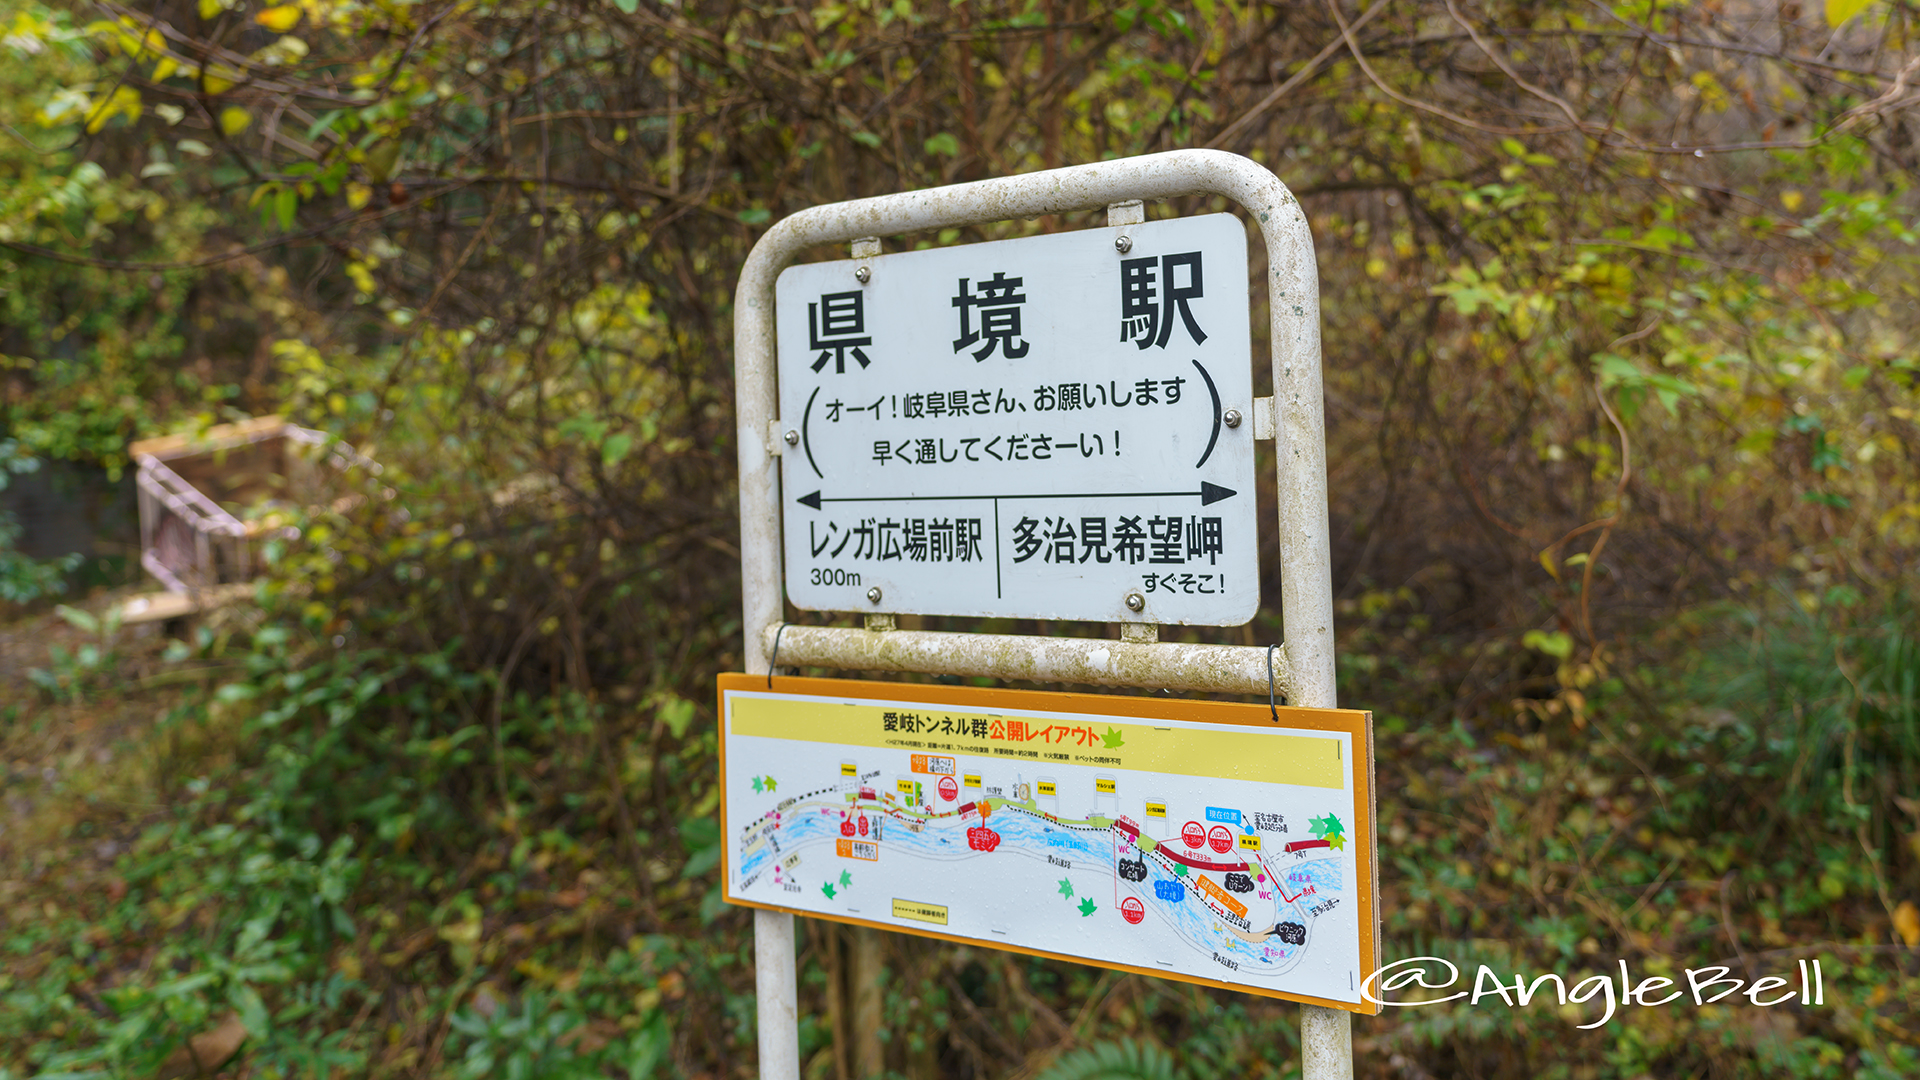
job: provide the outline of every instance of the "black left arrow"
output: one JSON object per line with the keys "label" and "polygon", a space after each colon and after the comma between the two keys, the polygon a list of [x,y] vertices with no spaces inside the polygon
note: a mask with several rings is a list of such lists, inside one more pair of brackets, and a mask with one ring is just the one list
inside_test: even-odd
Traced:
{"label": "black left arrow", "polygon": [[818,491],[799,497],[796,501],[815,510],[821,509],[823,503],[835,502],[967,501],[1037,499],[1064,499],[1170,497],[1199,497],[1204,507],[1238,495],[1236,490],[1203,481],[1198,491],[1094,492],[1072,493],[1041,493],[962,495],[882,496],[826,498]]}

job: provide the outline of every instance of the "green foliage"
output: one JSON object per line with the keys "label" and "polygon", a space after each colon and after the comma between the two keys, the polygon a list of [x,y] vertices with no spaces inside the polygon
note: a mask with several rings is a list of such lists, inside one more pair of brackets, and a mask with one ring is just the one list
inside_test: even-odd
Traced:
{"label": "green foliage", "polygon": [[[59,595],[66,590],[66,575],[79,565],[83,557],[77,553],[44,560],[32,559],[20,551],[17,545],[23,530],[12,513],[0,509],[0,601],[23,605],[49,595]],[[0,439],[0,491],[6,491],[13,476],[31,473],[40,467],[39,459],[26,452],[15,439]]]}
{"label": "green foliage", "polygon": [[1182,1074],[1177,1071],[1172,1056],[1154,1043],[1124,1039],[1069,1052],[1063,1055],[1041,1075],[1040,1080],[1174,1080]]}
{"label": "green foliage", "polygon": [[497,1076],[513,1080],[598,1080],[610,1074],[640,1080],[653,1076],[666,1055],[670,1039],[664,1017],[656,1012],[630,1040],[608,1044],[595,1053],[579,1050],[586,1017],[536,991],[524,995],[517,1011],[498,1006],[489,1017],[469,1007],[452,1017],[449,1025],[467,1044],[455,1075],[463,1080],[488,1080]]}
{"label": "green foliage", "polygon": [[0,600],[18,604],[28,603],[47,595],[57,595],[65,591],[66,583],[65,576],[78,566],[83,557],[76,553],[45,560],[35,560],[21,553],[16,546],[22,533],[21,526],[8,514],[0,514]]}
{"label": "green foliage", "polygon": [[48,646],[51,669],[29,668],[26,673],[29,680],[44,691],[50,699],[77,702],[85,699],[89,685],[98,680],[112,664],[113,655],[97,645],[87,642],[71,652],[59,644]]}
{"label": "green foliage", "polygon": [[242,396],[230,354],[254,317],[253,300],[270,301],[277,290],[268,280],[255,283],[253,299],[230,291],[234,281],[184,265],[219,228],[219,215],[180,182],[167,142],[155,139],[184,113],[171,101],[149,108],[122,73],[101,64],[97,29],[79,25],[69,10],[28,0],[0,0],[0,252],[0,432],[38,456],[101,463],[116,473],[127,464],[126,442],[147,427],[193,411],[227,409]]}
{"label": "green foliage", "polygon": [[[300,1076],[335,1067],[381,1075],[651,1076],[690,1053],[745,1052],[750,978],[742,921],[714,901],[720,837],[705,784],[711,730],[688,723],[684,747],[659,742],[650,767],[687,793],[634,806],[648,859],[674,861],[632,877],[611,798],[601,787],[593,701],[506,696],[497,738],[468,718],[497,688],[438,653],[327,649],[294,622],[268,621],[240,638],[207,631],[168,650],[167,672],[198,677],[149,737],[172,807],[145,825],[108,882],[13,922],[0,946],[32,961],[0,976],[0,1066],[18,1074],[135,1075],[150,1071],[228,1016],[246,1029],[245,1060],[263,1075]],[[1820,940],[1834,1012],[1810,1012],[1795,1038],[1762,1040],[1745,1012],[1633,1010],[1600,1032],[1575,1032],[1550,1009],[1494,1014],[1463,1005],[1367,1022],[1380,1054],[1421,1055],[1430,1070],[1461,1059],[1507,1075],[1550,1042],[1616,1076],[1710,1069],[1727,1076],[1827,1076],[1844,1059],[1862,1075],[1900,1076],[1917,1062],[1902,1045],[1864,1041],[1845,1020],[1858,1014],[1908,1024],[1912,977],[1848,936],[1848,923],[1915,888],[1917,861],[1900,853],[1920,831],[1902,796],[1920,778],[1920,663],[1904,602],[1879,611],[1835,596],[1822,618],[1709,607],[1673,624],[1646,649],[1663,660],[1626,669],[1528,648],[1560,663],[1553,697],[1514,702],[1511,713],[1418,730],[1382,716],[1382,839],[1389,864],[1386,924],[1393,955],[1439,955],[1504,971],[1608,969],[1618,954],[1651,974],[1718,959],[1731,932],[1753,952]],[[1011,1017],[1042,1007],[1099,1016],[1082,1048],[1054,1058],[1045,1076],[1166,1077],[1288,1068],[1292,1008],[1011,956],[980,972],[978,951],[898,939],[888,961],[914,991],[888,995],[886,1027],[913,1061],[1001,994],[1029,994]],[[398,1010],[397,1036],[352,1022],[374,1010]],[[656,919],[666,932],[607,935],[593,928]],[[1408,652],[1432,655],[1432,640],[1395,635]],[[1372,619],[1396,618],[1393,601],[1367,604]],[[1419,689],[1377,698],[1417,708]]]}
{"label": "green foliage", "polygon": [[[6,939],[16,954],[40,941],[79,941],[39,965],[39,975],[0,977],[7,1004],[0,1011],[0,1070],[24,1065],[39,1075],[144,1076],[229,1014],[245,1027],[248,1058],[263,1075],[291,1076],[369,1067],[387,1044],[373,1032],[341,1026],[341,1017],[379,1002],[395,976],[424,977],[446,965],[451,986],[437,989],[430,1007],[446,1017],[448,1066],[454,1076],[656,1076],[673,1043],[663,1012],[633,1002],[659,998],[659,972],[685,952],[667,939],[632,936],[628,947],[571,973],[549,965],[581,962],[565,919],[520,916],[520,937],[482,931],[477,905],[511,899],[558,862],[590,865],[597,857],[543,819],[580,809],[570,792],[502,820],[477,809],[491,797],[465,783],[464,770],[488,765],[487,741],[474,726],[442,723],[484,688],[480,680],[448,667],[445,655],[393,656],[374,650],[317,657],[297,632],[269,624],[255,631],[245,652],[203,633],[198,646],[169,651],[180,672],[236,677],[189,694],[160,721],[155,748],[186,765],[179,748],[225,730],[245,748],[232,763],[186,780],[165,820],[147,827],[117,868],[116,897],[101,905],[83,904]],[[502,744],[518,755],[529,740],[560,738],[578,721],[546,710],[512,710],[502,723]],[[436,903],[438,874],[454,865],[495,868],[488,878]],[[98,967],[135,958],[89,1008],[73,995]],[[401,912],[428,923],[420,945],[388,940]],[[482,1011],[468,995],[489,971],[506,1002]],[[633,895],[611,887],[591,903],[631,919]],[[516,766],[516,799],[557,759],[549,749],[525,774]],[[516,971],[527,981],[523,994],[504,991]],[[582,868],[581,882],[606,876]]]}
{"label": "green foliage", "polygon": [[1381,727],[1383,790],[1406,785],[1379,822],[1397,900],[1387,906],[1386,932],[1398,956],[1445,956],[1470,976],[1482,962],[1510,981],[1512,973],[1602,974],[1626,956],[1642,976],[1719,963],[1724,955],[1819,956],[1846,1000],[1829,1015],[1814,1009],[1792,1036],[1771,1035],[1756,1011],[1635,1010],[1587,1037],[1551,1008],[1490,1011],[1465,1004],[1424,1010],[1396,1025],[1395,1044],[1406,1053],[1428,1044],[1427,1069],[1455,1060],[1517,1069],[1543,1042],[1593,1038],[1579,1059],[1608,1058],[1605,1075],[1678,1074],[1702,1070],[1728,1076],[1905,1075],[1920,1059],[1899,1041],[1849,1042],[1850,1018],[1904,1027],[1912,1014],[1913,975],[1882,956],[1888,917],[1920,884],[1920,809],[1900,794],[1916,782],[1920,745],[1913,737],[1920,658],[1912,644],[1910,599],[1882,607],[1832,604],[1814,614],[1787,596],[1778,608],[1709,607],[1693,611],[1642,643],[1643,663],[1592,670],[1565,661],[1547,686],[1511,703],[1512,721],[1479,720],[1417,731],[1388,717]]}
{"label": "green foliage", "polygon": [[[137,289],[94,300],[91,274],[32,255],[34,272],[86,278],[29,280],[8,295],[100,314],[85,356],[50,339],[18,347],[39,392],[19,405],[37,446],[114,463],[114,441],[159,413],[285,407],[441,484],[447,513],[510,484],[572,499],[594,545],[644,532],[725,540],[726,395],[733,274],[758,229],[798,208],[863,194],[1204,143],[1251,153],[1299,191],[1323,245],[1329,355],[1370,358],[1329,368],[1336,399],[1381,401],[1380,438],[1336,434],[1335,457],[1372,460],[1352,494],[1355,533],[1454,513],[1461,528],[1399,531],[1449,537],[1496,517],[1514,539],[1462,554],[1437,543],[1363,544],[1350,578],[1402,579],[1441,559],[1479,596],[1579,536],[1675,586],[1723,573],[1737,551],[1773,566],[1808,544],[1887,573],[1920,538],[1920,509],[1898,456],[1913,421],[1912,341],[1897,312],[1915,290],[1910,156],[1885,89],[1899,66],[1854,24],[1820,35],[1810,22],[1721,50],[1703,45],[1692,4],[1615,16],[1577,3],[1533,6],[1513,36],[1509,9],[1403,5],[1364,28],[1364,65],[1336,47],[1345,41],[1325,13],[1153,2],[957,5],[684,6],[671,19],[597,0],[552,5],[208,7],[210,22],[173,14],[164,29],[126,14],[81,27],[60,12],[20,2],[18,120],[101,151],[85,161],[29,155],[17,219],[45,232],[56,205],[132,221],[181,252],[243,234],[273,253],[248,311],[226,306],[218,323],[255,336],[220,352],[255,358],[247,377],[179,364],[187,311],[140,327],[122,361],[104,345]],[[1556,596],[1582,649],[1599,646],[1589,597],[1548,570]],[[105,234],[77,219],[33,242],[70,257]],[[938,243],[1055,228],[1065,220],[952,229]],[[1787,498],[1778,526],[1700,539],[1774,513],[1773,488]],[[1521,602],[1480,616],[1506,623],[1533,617]],[[1441,41],[1423,29],[1432,21],[1478,28]],[[1289,97],[1265,98],[1281,71],[1301,79]],[[142,206],[98,211],[120,184]],[[1613,588],[1620,577],[1582,573],[1579,589]],[[1673,569],[1699,554],[1720,565],[1699,573]],[[1436,496],[1462,483],[1477,500]]]}
{"label": "green foliage", "polygon": [[103,617],[65,605],[55,607],[56,615],[95,640],[82,643],[70,653],[60,644],[50,644],[48,650],[53,669],[29,668],[26,673],[28,680],[38,686],[52,698],[76,702],[84,700],[90,690],[111,680],[120,658],[114,647],[121,619],[118,608],[112,609]]}
{"label": "green foliage", "polygon": [[[1843,855],[1847,891],[1872,885],[1882,897],[1889,895],[1885,845],[1867,842],[1868,835],[1899,835],[1905,823],[1895,795],[1920,789],[1920,646],[1912,598],[1897,595],[1879,612],[1841,605],[1837,616],[1821,616],[1788,599],[1766,614],[1742,609],[1729,613],[1728,641],[1706,659],[1691,695],[1730,720],[1719,733],[1727,751],[1719,769],[1771,793],[1747,823],[1760,847],[1777,850],[1799,844],[1805,861],[1817,856],[1800,826],[1812,821],[1841,836],[1860,830],[1863,861]],[[1799,901],[1815,907],[1828,899],[1810,891]],[[1834,873],[1824,870],[1810,883],[1820,888]]]}

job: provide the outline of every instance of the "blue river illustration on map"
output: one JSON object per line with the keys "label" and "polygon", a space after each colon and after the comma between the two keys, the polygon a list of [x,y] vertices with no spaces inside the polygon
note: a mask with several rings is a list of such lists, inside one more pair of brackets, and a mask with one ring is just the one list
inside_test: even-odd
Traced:
{"label": "blue river illustration on map", "polygon": [[[952,862],[1009,857],[1066,859],[1081,868],[1106,867],[1121,897],[1132,896],[1197,950],[1234,962],[1243,976],[1281,975],[1298,964],[1308,951],[1317,914],[1338,902],[1344,889],[1345,855],[1321,845],[1311,852],[1286,853],[1284,836],[1265,832],[1265,842],[1281,848],[1258,853],[1241,851],[1218,858],[1183,847],[1180,841],[1136,841],[1137,828],[1129,821],[1094,816],[1084,821],[1060,820],[1021,802],[993,799],[986,825],[999,837],[992,852],[970,847],[967,828],[984,824],[978,816],[924,815],[867,800],[831,802],[820,799],[803,799],[748,825],[737,838],[736,880],[743,895],[777,865],[797,853],[834,845],[843,835],[841,822],[864,815],[870,829],[856,839],[877,843],[882,858]],[[1131,862],[1132,879],[1119,872],[1122,858]],[[1245,916],[1234,916],[1227,905],[1242,904]]]}

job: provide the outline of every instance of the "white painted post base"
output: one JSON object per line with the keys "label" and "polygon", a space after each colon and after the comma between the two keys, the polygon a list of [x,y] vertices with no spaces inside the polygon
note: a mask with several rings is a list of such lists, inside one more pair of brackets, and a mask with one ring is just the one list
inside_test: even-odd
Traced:
{"label": "white painted post base", "polygon": [[1351,1013],[1309,1004],[1301,1007],[1302,1080],[1352,1080],[1354,1073],[1352,1054]]}
{"label": "white painted post base", "polygon": [[761,1080],[799,1080],[800,1074],[797,1023],[797,991],[794,917],[788,914],[756,909],[755,914],[755,957],[759,1067]]}

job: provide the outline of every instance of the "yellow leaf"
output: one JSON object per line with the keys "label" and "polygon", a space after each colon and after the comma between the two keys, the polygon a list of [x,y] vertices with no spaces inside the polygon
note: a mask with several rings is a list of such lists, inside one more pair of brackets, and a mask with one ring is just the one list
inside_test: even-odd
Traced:
{"label": "yellow leaf", "polygon": [[223,4],[218,0],[199,0],[198,9],[200,17],[203,21],[209,21],[215,18],[223,9]]}
{"label": "yellow leaf", "polygon": [[1826,0],[1825,14],[1828,25],[1832,28],[1837,28],[1872,5],[1876,0]]}
{"label": "yellow leaf", "polygon": [[1910,948],[1920,946],[1920,910],[1911,900],[1903,901],[1896,907],[1893,917],[1894,929]]}
{"label": "yellow leaf", "polygon": [[346,189],[348,206],[352,209],[357,210],[367,205],[371,198],[372,190],[369,185],[353,182],[347,185]]}
{"label": "yellow leaf", "polygon": [[98,133],[115,114],[125,114],[130,122],[137,120],[143,108],[138,92],[129,87],[119,86],[112,94],[92,115],[87,124],[88,133]]}
{"label": "yellow leaf", "polygon": [[251,116],[246,110],[236,106],[229,106],[220,112],[219,121],[222,132],[229,137],[239,134],[251,124]]}
{"label": "yellow leaf", "polygon": [[209,94],[221,94],[232,88],[243,77],[240,73],[228,67],[209,67],[204,73],[204,87]]}
{"label": "yellow leaf", "polygon": [[156,65],[151,80],[157,83],[162,82],[176,73],[179,69],[178,62],[171,58],[163,56]]}
{"label": "yellow leaf", "polygon": [[1799,191],[1789,189],[1781,193],[1780,198],[1783,207],[1790,213],[1797,212],[1804,201],[1804,195]]}
{"label": "yellow leaf", "polygon": [[122,86],[113,91],[112,100],[116,109],[127,116],[129,122],[137,121],[143,110],[143,104],[139,93],[131,87]]}
{"label": "yellow leaf", "polygon": [[299,4],[286,4],[265,9],[255,15],[255,22],[277,33],[287,33],[300,19],[302,10]]}

